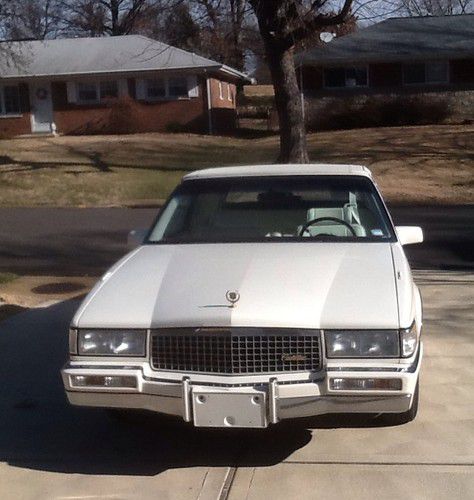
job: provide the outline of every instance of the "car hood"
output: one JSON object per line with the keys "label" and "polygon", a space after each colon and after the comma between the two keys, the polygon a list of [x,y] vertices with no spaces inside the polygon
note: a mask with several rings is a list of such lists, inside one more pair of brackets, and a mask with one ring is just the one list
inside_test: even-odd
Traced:
{"label": "car hood", "polygon": [[[106,274],[86,298],[73,321],[73,327],[140,328],[207,326],[330,328],[398,328],[398,309],[391,248],[389,243],[302,243],[145,245],[128,255]],[[232,308],[226,297],[226,291],[237,291],[240,297]]]}

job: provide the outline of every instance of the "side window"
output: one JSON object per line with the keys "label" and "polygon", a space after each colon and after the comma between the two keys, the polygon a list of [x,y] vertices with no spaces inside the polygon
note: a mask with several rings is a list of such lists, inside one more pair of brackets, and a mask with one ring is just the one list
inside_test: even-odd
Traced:
{"label": "side window", "polygon": [[100,99],[113,98],[117,98],[118,96],[118,85],[117,81],[113,80],[109,81],[101,81],[100,84]]}
{"label": "side window", "polygon": [[92,83],[80,82],[77,86],[77,93],[78,101],[86,103],[89,102],[96,102],[100,99],[98,99],[97,83]]}
{"label": "side window", "polygon": [[151,79],[146,81],[146,85],[147,97],[154,99],[166,97],[166,84],[164,79]]}
{"label": "side window", "polygon": [[172,97],[187,97],[188,95],[187,78],[183,77],[170,77],[169,80],[169,95]]}
{"label": "side window", "polygon": [[20,104],[19,89],[17,85],[7,85],[9,86],[4,86],[1,98],[1,113],[6,115],[11,114],[17,114],[21,113]]}
{"label": "side window", "polygon": [[406,64],[403,67],[403,78],[404,84],[410,85],[411,84],[426,84],[447,83],[449,79],[448,76],[448,63],[445,61],[435,61],[431,62],[426,62]]}
{"label": "side window", "polygon": [[368,85],[368,74],[366,66],[356,66],[354,67],[349,67],[343,68],[339,67],[333,68],[324,68],[324,81],[325,87],[330,88],[363,87]]}

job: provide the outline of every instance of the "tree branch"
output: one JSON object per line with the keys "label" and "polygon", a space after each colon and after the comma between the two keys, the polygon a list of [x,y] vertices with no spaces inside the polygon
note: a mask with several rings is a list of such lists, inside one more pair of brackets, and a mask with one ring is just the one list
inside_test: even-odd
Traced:
{"label": "tree branch", "polygon": [[[309,12],[305,19],[301,19],[300,25],[287,34],[284,41],[286,45],[291,46],[309,36],[313,32],[324,27],[337,25],[343,23],[351,10],[352,0],[345,0],[343,6],[337,14],[316,14]],[[322,2],[313,2],[312,6],[313,6]]]}

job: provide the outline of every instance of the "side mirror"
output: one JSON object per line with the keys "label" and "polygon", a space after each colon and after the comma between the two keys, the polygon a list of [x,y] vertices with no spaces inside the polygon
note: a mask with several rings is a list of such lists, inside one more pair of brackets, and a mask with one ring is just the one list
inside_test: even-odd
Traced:
{"label": "side mirror", "polygon": [[142,245],[143,242],[149,230],[145,229],[134,229],[129,232],[127,240],[127,246],[129,250],[131,250],[141,245]]}
{"label": "side mirror", "polygon": [[399,240],[402,245],[414,244],[423,242],[423,232],[421,227],[415,226],[396,226],[396,232]]}

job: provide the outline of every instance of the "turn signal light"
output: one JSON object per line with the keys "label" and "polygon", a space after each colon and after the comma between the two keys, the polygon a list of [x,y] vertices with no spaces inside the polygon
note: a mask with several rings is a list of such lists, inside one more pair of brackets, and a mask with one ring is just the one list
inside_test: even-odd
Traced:
{"label": "turn signal light", "polygon": [[136,377],[130,376],[110,376],[88,375],[71,375],[70,379],[72,387],[103,387],[126,388],[136,388],[137,386]]}
{"label": "turn signal light", "polygon": [[395,378],[332,378],[329,383],[330,389],[335,390],[347,391],[350,390],[402,390],[402,380]]}

